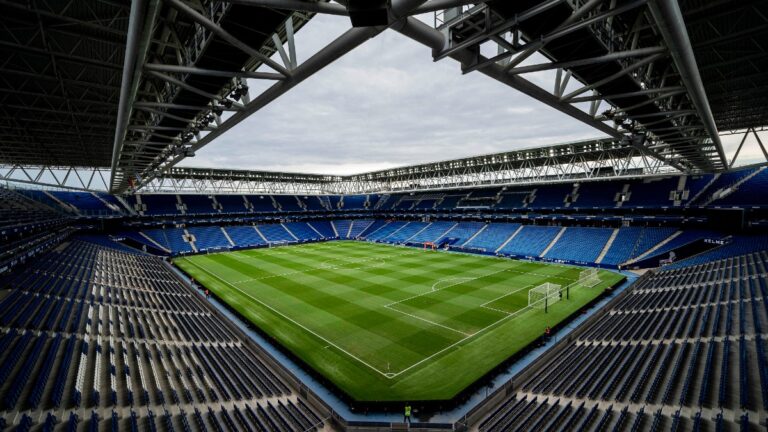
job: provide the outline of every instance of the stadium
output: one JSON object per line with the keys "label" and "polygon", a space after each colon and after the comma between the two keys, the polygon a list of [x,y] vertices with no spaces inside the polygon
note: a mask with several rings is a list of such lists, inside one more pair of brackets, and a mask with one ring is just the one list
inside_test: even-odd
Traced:
{"label": "stadium", "polygon": [[[545,431],[765,431],[768,421],[768,259],[768,2],[741,0],[0,0],[0,405],[0,431]],[[403,67],[352,75],[350,67],[360,53]],[[337,118],[328,106],[347,103],[361,118]],[[329,170],[300,169],[307,154],[325,160]],[[415,102],[402,96],[430,85],[442,90]],[[319,88],[342,99],[323,105],[307,91]],[[368,97],[387,101],[370,117]],[[457,118],[429,114],[438,109],[455,110]],[[566,131],[574,125],[589,131],[590,138]],[[440,69],[456,72],[450,81],[441,81]],[[347,77],[332,86],[324,73]],[[417,60],[396,56],[400,49],[415,53]],[[341,31],[337,37],[326,31],[328,21]],[[341,169],[354,156],[357,169]],[[287,110],[277,122],[274,109]]]}

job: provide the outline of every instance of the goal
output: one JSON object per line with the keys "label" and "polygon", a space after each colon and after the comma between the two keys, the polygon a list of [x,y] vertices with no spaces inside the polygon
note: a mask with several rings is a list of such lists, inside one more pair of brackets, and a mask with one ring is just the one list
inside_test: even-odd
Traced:
{"label": "goal", "polygon": [[426,251],[426,249],[436,250],[437,249],[437,245],[433,242],[425,242],[423,243],[423,247]]}
{"label": "goal", "polygon": [[579,279],[577,283],[582,286],[587,287],[593,287],[601,283],[597,268],[590,268],[580,272]]}
{"label": "goal", "polygon": [[547,282],[528,291],[528,306],[537,309],[544,309],[546,313],[549,306],[561,300],[562,298],[561,286]]}

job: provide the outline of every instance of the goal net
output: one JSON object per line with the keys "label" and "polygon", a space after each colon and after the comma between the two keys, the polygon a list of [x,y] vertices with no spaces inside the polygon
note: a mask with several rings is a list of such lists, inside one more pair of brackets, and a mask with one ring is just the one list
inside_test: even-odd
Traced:
{"label": "goal net", "polygon": [[587,287],[593,287],[601,283],[597,268],[590,268],[580,272],[579,279],[577,283],[582,286]]}
{"label": "goal net", "polygon": [[561,286],[556,284],[548,283],[544,283],[528,291],[528,306],[539,309],[545,309],[555,303],[562,299]]}

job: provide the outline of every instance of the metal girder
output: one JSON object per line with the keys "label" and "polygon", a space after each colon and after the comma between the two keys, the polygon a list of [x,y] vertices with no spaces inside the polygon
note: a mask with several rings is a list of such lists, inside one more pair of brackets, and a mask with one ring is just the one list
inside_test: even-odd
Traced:
{"label": "metal girder", "polygon": [[[697,109],[703,105],[693,79],[682,79],[678,73],[679,64],[670,64],[670,42],[654,33],[659,24],[653,18],[647,1],[617,2],[597,0],[566,2],[549,0],[526,10],[518,9],[512,4],[497,2],[477,6],[439,27],[437,33],[415,22],[405,28],[409,36],[431,47],[436,60],[450,56],[461,63],[463,72],[480,71],[614,137],[630,133],[643,133],[648,138],[643,150],[683,171],[724,169],[723,159],[703,153],[699,155],[684,152],[683,142],[705,149],[712,143],[720,150],[719,138],[710,111]],[[677,141],[661,139],[644,119],[650,119],[658,127],[696,124],[703,133],[687,134],[678,129],[675,138],[685,138]],[[552,72],[553,85],[548,89],[540,88],[522,76]],[[560,23],[550,20],[552,25],[544,28],[526,25],[534,18],[539,22],[546,21],[550,13],[562,17],[566,9],[571,13]],[[489,58],[480,54],[482,44],[496,44],[498,54]],[[536,51],[549,62],[534,64],[523,64]],[[583,48],[574,50],[575,40]],[[536,81],[541,82],[543,75],[539,75]],[[685,111],[685,117],[676,115]]]}
{"label": "metal girder", "polygon": [[110,171],[105,168],[66,166],[41,166],[16,164],[12,165],[0,164],[0,181],[51,187],[62,189],[96,192],[103,192],[109,190],[109,181]]}
{"label": "metal girder", "polygon": [[303,194],[348,194],[379,193],[406,190],[442,189],[454,187],[524,184],[557,181],[634,177],[675,173],[679,171],[646,154],[627,142],[610,139],[595,139],[561,144],[396,168],[346,176],[321,175],[277,172],[174,167],[144,184],[142,192],[266,194],[270,193]]}
{"label": "metal girder", "polygon": [[669,48],[681,78],[696,109],[699,118],[704,124],[710,138],[717,147],[720,160],[723,165],[728,164],[722,146],[714,119],[698,68],[691,44],[677,0],[651,0],[650,9]]}
{"label": "metal girder", "polygon": [[[125,105],[118,110],[122,116],[120,129],[116,130],[113,162],[112,191],[124,190],[141,179],[147,181],[169,158],[194,154],[193,146],[221,127],[228,128],[234,121],[221,118],[224,111],[240,111],[252,101],[246,80],[261,79],[282,82],[292,75],[297,62],[293,34],[312,17],[302,13],[291,14],[271,13],[258,8],[242,8],[230,15],[234,3],[211,0],[200,3],[177,0],[151,0],[150,8],[157,13],[146,13],[142,39],[149,42],[140,45],[142,49],[134,68]],[[222,62],[211,47],[214,43],[219,50],[224,45],[236,49]],[[283,50],[283,44],[287,44],[288,61],[283,66],[271,58],[274,53]],[[275,72],[261,72],[261,64],[270,67]],[[206,67],[197,66],[200,59],[206,59]],[[252,25],[254,20],[264,20],[261,25]],[[248,31],[242,31],[247,21]],[[126,148],[122,142],[132,142]],[[246,32],[251,39],[243,38]]]}
{"label": "metal girder", "polygon": [[[139,186],[146,184],[159,174],[170,169],[190,154],[192,154],[249,116],[258,111],[303,81],[372,37],[383,31],[388,27],[352,28],[299,65],[295,57],[292,18],[286,21],[285,43],[289,44],[287,53],[279,43],[283,40],[273,40],[276,51],[280,53],[286,66],[285,73],[286,78],[279,80],[260,94],[251,96],[246,85],[245,94],[241,94],[243,107],[225,120],[216,119],[216,128],[206,135],[192,134],[181,130],[188,140],[174,142],[165,153],[161,153],[153,163],[145,164],[143,168],[135,171]],[[209,19],[194,11],[180,0],[165,0],[173,7],[182,11],[217,36],[224,36],[223,40],[244,51],[252,53],[251,49],[244,47],[245,42],[238,40],[219,27]],[[391,3],[393,13],[405,14],[424,2],[424,0],[398,0]],[[211,110],[226,103],[228,95],[224,96],[196,91],[200,95],[217,102],[211,104]],[[163,75],[162,79],[178,87],[184,87],[188,90],[194,90],[183,84],[177,79]],[[204,128],[190,124],[186,127],[204,130]],[[255,60],[264,60],[263,55],[258,55]],[[149,71],[150,75],[157,76],[159,72]],[[402,21],[396,21],[392,26],[396,26]],[[272,65],[277,72],[283,72]],[[184,125],[174,126],[184,129]],[[127,185],[123,182],[122,189]]]}

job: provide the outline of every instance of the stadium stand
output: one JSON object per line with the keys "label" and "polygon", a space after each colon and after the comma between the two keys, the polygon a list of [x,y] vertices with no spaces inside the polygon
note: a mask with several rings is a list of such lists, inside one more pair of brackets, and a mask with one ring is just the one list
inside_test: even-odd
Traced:
{"label": "stadium stand", "polygon": [[216,226],[211,227],[192,227],[188,229],[188,232],[194,236],[197,249],[201,252],[209,250],[222,249],[227,249],[233,246],[226,237],[223,228]]}
{"label": "stadium stand", "polygon": [[520,224],[500,223],[487,224],[465,242],[461,247],[476,249],[491,253],[497,250],[520,228]]}
{"label": "stadium stand", "polygon": [[[768,430],[768,155],[765,144],[768,131],[768,0],[675,0],[468,1],[458,0],[297,1],[293,0],[2,1],[0,94],[0,431],[506,432],[510,431],[755,432]],[[420,72],[435,103],[455,108],[456,124],[429,105],[401,110],[421,94],[387,69],[388,86],[347,95],[356,115],[335,116],[318,135],[302,115],[328,112],[320,99],[296,104],[297,89],[374,39],[385,39],[371,50],[385,60],[398,60],[399,48],[381,33],[422,45],[421,54],[499,86],[490,102],[478,86]],[[273,124],[284,136],[246,125],[291,91],[290,115]],[[549,146],[539,144],[568,130],[573,119],[603,136]],[[556,114],[509,109],[521,94]],[[395,104],[388,112],[363,100],[381,95]],[[224,133],[232,139],[225,159],[214,157]],[[248,145],[254,139],[299,144],[272,148]],[[319,164],[321,174],[278,171]],[[407,161],[409,155],[432,153],[439,162]],[[494,153],[456,157],[450,153],[480,148]],[[374,171],[344,174],[331,171],[382,165]],[[232,168],[255,159],[260,170]],[[361,74],[362,86],[380,76]]]}
{"label": "stadium stand", "polygon": [[282,224],[260,224],[255,227],[261,235],[270,243],[278,243],[293,242],[297,240]]}
{"label": "stadium stand", "polygon": [[335,231],[338,235],[338,237],[343,238],[350,238],[349,234],[352,225],[352,221],[348,220],[335,220],[331,222]]}
{"label": "stadium stand", "polygon": [[353,220],[352,225],[349,231],[349,238],[358,238],[361,234],[367,230],[374,224],[373,220],[364,219],[362,220]]}
{"label": "stadium stand", "polygon": [[319,233],[323,238],[330,239],[337,237],[333,229],[333,227],[329,221],[324,221],[312,220],[307,223],[311,228]]}
{"label": "stadium stand", "polygon": [[579,261],[589,263],[595,262],[614,230],[603,228],[567,227],[562,233],[556,241],[543,256],[547,258],[575,261]]}
{"label": "stadium stand", "polygon": [[277,211],[277,207],[274,205],[273,201],[269,196],[259,195],[254,196],[248,195],[246,198],[253,212],[272,212]]}
{"label": "stadium stand", "polygon": [[204,195],[180,195],[179,198],[185,209],[186,214],[211,214],[219,212],[214,207],[214,202],[210,196]]}
{"label": "stadium stand", "polygon": [[276,204],[276,206],[280,211],[287,212],[296,212],[304,210],[300,205],[300,201],[296,196],[290,195],[273,195],[272,198]]}
{"label": "stadium stand", "polygon": [[215,195],[216,200],[220,205],[223,213],[243,213],[247,212],[247,208],[245,206],[245,198],[241,195]]}
{"label": "stadium stand", "polygon": [[112,196],[105,194],[101,194],[86,192],[58,191],[51,191],[50,194],[60,201],[67,204],[75,209],[78,214],[83,215],[95,215],[102,216],[119,215],[122,213],[119,205],[117,205]]}
{"label": "stadium stand", "polygon": [[457,223],[450,221],[437,221],[431,223],[408,240],[411,244],[412,243],[436,242],[453,228]]}
{"label": "stadium stand", "polygon": [[253,226],[230,226],[225,228],[225,229],[229,236],[235,244],[235,246],[244,247],[250,247],[266,245],[266,241],[256,230]]}
{"label": "stadium stand", "polygon": [[618,232],[606,254],[600,262],[607,264],[618,265],[637,257],[665,240],[674,234],[677,229],[671,228],[649,227],[621,227]]}
{"label": "stadium stand", "polygon": [[285,228],[295,237],[299,240],[305,241],[308,240],[319,240],[323,238],[323,236],[313,229],[305,222],[288,222],[283,224],[284,228]]}
{"label": "stadium stand", "polygon": [[404,243],[410,241],[410,239],[423,230],[425,230],[429,224],[424,222],[407,222],[407,223],[387,237],[384,240],[390,243]]}
{"label": "stadium stand", "polygon": [[498,252],[509,255],[538,257],[542,254],[558,235],[562,229],[561,227],[549,226],[537,226],[527,225],[522,227],[514,236],[509,238],[501,247]]}
{"label": "stadium stand", "polygon": [[[67,419],[68,428],[87,421],[91,429],[135,429],[139,422],[135,412],[140,407],[150,415],[142,421],[161,423],[165,429],[189,430],[190,423],[201,429],[238,428],[252,429],[276,424],[280,430],[312,430],[322,428],[322,405],[312,404],[300,395],[293,379],[280,365],[253,344],[214,309],[205,304],[203,297],[183,284],[161,259],[116,249],[87,241],[75,239],[46,254],[26,269],[3,282],[0,300],[0,390],[4,410],[25,410],[20,428],[40,427],[52,431],[56,413]],[[226,362],[227,368],[216,367]]]}
{"label": "stadium stand", "polygon": [[646,424],[644,430],[684,427],[688,430],[724,430],[724,418],[735,419],[742,430],[756,430],[760,417],[756,413],[768,410],[768,365],[765,351],[766,299],[768,295],[767,273],[768,255],[764,251],[735,256],[703,264],[649,273],[599,314],[580,327],[576,334],[556,346],[551,354],[540,358],[513,382],[499,391],[475,411],[479,431],[544,430],[636,430],[635,425]]}

